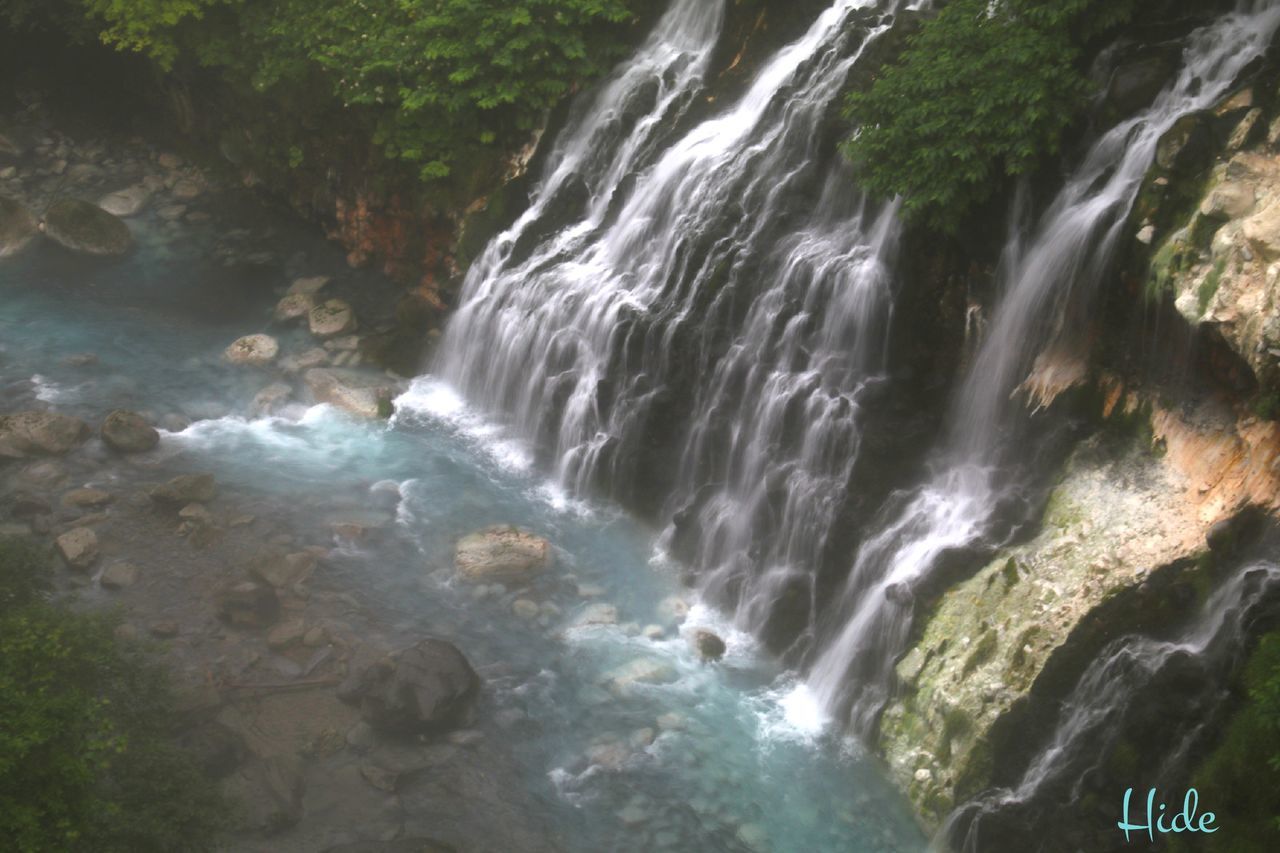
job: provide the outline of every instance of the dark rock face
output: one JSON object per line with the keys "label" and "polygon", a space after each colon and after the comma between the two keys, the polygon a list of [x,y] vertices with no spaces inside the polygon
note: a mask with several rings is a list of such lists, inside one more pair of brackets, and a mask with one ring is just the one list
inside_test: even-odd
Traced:
{"label": "dark rock face", "polygon": [[439,733],[464,724],[471,712],[480,688],[480,679],[462,653],[450,643],[435,639],[426,639],[411,647],[390,655],[349,679],[341,691],[342,698],[359,706],[366,721],[377,730],[393,735],[407,735]]}
{"label": "dark rock face", "polygon": [[107,415],[103,422],[100,430],[103,441],[114,450],[123,453],[145,452],[157,446],[159,442],[159,434],[140,414],[124,410],[114,410]]}
{"label": "dark rock face", "polygon": [[708,630],[699,630],[694,633],[693,641],[694,647],[703,661],[716,661],[721,659],[726,651],[726,644],[719,636]]}
{"label": "dark rock face", "polygon": [[64,247],[76,252],[101,256],[118,256],[126,254],[132,247],[133,239],[128,227],[124,222],[97,206],[85,201],[70,199],[64,199],[54,203],[46,213],[44,223],[46,235]]}

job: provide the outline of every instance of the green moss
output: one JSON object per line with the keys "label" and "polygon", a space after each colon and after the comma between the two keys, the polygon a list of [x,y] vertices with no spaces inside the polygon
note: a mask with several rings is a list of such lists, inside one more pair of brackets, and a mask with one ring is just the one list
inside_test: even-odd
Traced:
{"label": "green moss", "polygon": [[998,639],[995,631],[988,627],[983,633],[966,656],[962,666],[962,675],[967,675],[990,660],[998,647]]}
{"label": "green moss", "polygon": [[1220,743],[1193,775],[1192,783],[1218,814],[1217,823],[1224,831],[1196,839],[1191,843],[1179,838],[1173,838],[1169,849],[1176,851],[1206,851],[1210,853],[1271,853],[1280,834],[1280,671],[1280,631],[1264,637],[1251,657],[1244,674],[1243,685],[1248,701],[1230,722]]}
{"label": "green moss", "polygon": [[1251,407],[1256,416],[1261,419],[1271,421],[1280,420],[1280,392],[1274,391],[1258,395],[1253,401]]}
{"label": "green moss", "polygon": [[1176,279],[1190,268],[1195,258],[1195,253],[1186,243],[1187,236],[1185,230],[1174,234],[1157,250],[1151,261],[1144,297],[1150,302],[1159,302],[1167,293],[1171,294],[1174,290]]}
{"label": "green moss", "polygon": [[1199,287],[1197,292],[1199,313],[1202,317],[1219,288],[1221,280],[1226,268],[1226,259],[1224,258],[1218,261]]}

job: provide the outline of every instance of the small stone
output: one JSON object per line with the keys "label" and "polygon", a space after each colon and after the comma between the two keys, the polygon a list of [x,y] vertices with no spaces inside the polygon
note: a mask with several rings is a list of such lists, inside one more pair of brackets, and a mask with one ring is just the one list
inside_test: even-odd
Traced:
{"label": "small stone", "polygon": [[203,194],[204,190],[202,186],[196,181],[189,179],[182,179],[175,183],[171,191],[175,199],[182,201],[191,201]]}
{"label": "small stone", "polygon": [[655,738],[655,734],[652,728],[645,727],[637,730],[630,735],[629,742],[632,747],[636,749],[643,749],[652,744]]}
{"label": "small stone", "polygon": [[95,488],[82,488],[70,491],[64,494],[61,500],[64,506],[80,508],[95,508],[104,506],[112,502],[114,498],[110,493]]}
{"label": "small stone", "polygon": [[310,648],[315,648],[324,644],[327,639],[327,633],[323,627],[319,626],[314,626],[308,630],[303,637],[303,645]]}
{"label": "small stone", "polygon": [[512,604],[512,609],[516,616],[525,620],[532,620],[537,618],[539,614],[539,607],[537,603],[528,599],[518,599]]}
{"label": "small stone", "polygon": [[277,322],[289,322],[306,318],[315,307],[314,300],[310,295],[303,293],[291,293],[282,298],[278,303],[274,312],[274,317]]}
{"label": "small stone", "polygon": [[84,527],[71,530],[63,534],[56,539],[56,547],[62,557],[70,568],[82,571],[86,570],[96,561],[99,551],[97,536],[91,529]]}
{"label": "small stone", "polygon": [[253,334],[241,337],[228,346],[224,353],[225,358],[231,363],[244,365],[261,366],[268,364],[275,359],[279,352],[279,343],[275,338],[264,334]]}
{"label": "small stone", "polygon": [[279,600],[274,590],[269,586],[251,582],[242,582],[229,587],[220,594],[218,602],[218,613],[222,619],[234,625],[252,628],[264,627],[275,621],[279,614],[280,608]]}
{"label": "small stone", "polygon": [[283,383],[271,383],[256,394],[251,404],[254,412],[260,415],[268,415],[272,414],[286,401],[292,396],[293,390],[290,385]]}
{"label": "small stone", "polygon": [[355,330],[357,325],[354,311],[348,303],[338,299],[331,299],[313,308],[308,316],[310,332],[317,337],[328,338],[346,334]]}
{"label": "small stone", "polygon": [[166,483],[151,489],[150,498],[157,503],[174,506],[181,506],[192,503],[206,503],[212,501],[217,495],[216,482],[212,474],[189,474],[176,477]]}
{"label": "small stone", "polygon": [[99,582],[104,588],[113,589],[122,589],[132,586],[137,580],[139,576],[139,569],[135,565],[125,562],[117,562],[109,566],[103,571]]}
{"label": "small stone", "polygon": [[913,777],[916,782],[921,783],[929,783],[932,779],[932,772],[926,768],[921,768],[916,770]]}
{"label": "small stone", "polygon": [[641,632],[643,637],[650,640],[657,640],[661,639],[665,636],[666,632],[661,625],[651,624],[644,627]]}
{"label": "small stone", "polygon": [[608,625],[615,625],[618,621],[618,611],[615,605],[604,603],[596,603],[587,607],[577,620],[575,624],[579,626]]}
{"label": "small stone", "polygon": [[646,822],[650,819],[648,812],[635,803],[631,803],[618,812],[617,816],[624,825],[629,828],[634,828]]}
{"label": "small stone", "polygon": [[722,638],[709,630],[699,629],[693,633],[692,642],[694,647],[703,661],[718,661],[723,657],[726,651],[726,645]]}
{"label": "small stone", "polygon": [[176,637],[179,633],[179,627],[176,622],[168,621],[161,621],[152,624],[149,629],[150,633],[155,637],[164,639]]}
{"label": "small stone", "polygon": [[100,434],[104,442],[111,448],[120,453],[137,453],[149,451],[157,446],[160,440],[158,431],[140,414],[125,410],[115,410],[108,413],[100,428]]}
{"label": "small stone", "polygon": [[376,738],[373,728],[366,722],[362,720],[354,724],[347,732],[345,738],[349,746],[359,751],[370,749],[376,744]]}
{"label": "small stone", "polygon": [[144,185],[140,184],[108,194],[99,199],[98,204],[105,211],[115,216],[127,218],[138,214],[144,209],[151,196],[151,191]]}
{"label": "small stone", "polygon": [[157,160],[160,167],[170,171],[178,168],[182,165],[182,161],[177,155],[167,152],[160,154]]}
{"label": "small stone", "polygon": [[659,729],[663,731],[679,731],[684,730],[687,726],[687,722],[684,716],[675,712],[669,712],[658,716],[656,719],[656,723]]}
{"label": "small stone", "polygon": [[287,292],[288,295],[295,295],[299,294],[309,297],[313,297],[330,281],[329,277],[323,276],[316,276],[314,277],[306,277],[295,279],[291,284]]}
{"label": "small stone", "polygon": [[300,620],[294,620],[278,625],[268,633],[267,642],[270,649],[279,650],[287,648],[301,641],[306,633],[306,626]]}

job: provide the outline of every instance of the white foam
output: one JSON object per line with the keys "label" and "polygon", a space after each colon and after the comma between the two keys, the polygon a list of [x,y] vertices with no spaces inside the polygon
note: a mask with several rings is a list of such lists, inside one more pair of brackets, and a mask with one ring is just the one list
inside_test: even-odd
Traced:
{"label": "white foam", "polygon": [[39,374],[35,374],[30,378],[35,390],[35,395],[38,400],[49,403],[58,401],[66,396],[66,390],[49,379]]}
{"label": "white foam", "polygon": [[429,419],[442,424],[468,439],[488,458],[502,469],[521,473],[528,472],[533,466],[533,456],[525,443],[505,437],[498,426],[489,422],[468,406],[454,388],[433,376],[424,376],[414,380],[406,391],[394,401],[396,413],[392,418],[393,423],[408,414]]}

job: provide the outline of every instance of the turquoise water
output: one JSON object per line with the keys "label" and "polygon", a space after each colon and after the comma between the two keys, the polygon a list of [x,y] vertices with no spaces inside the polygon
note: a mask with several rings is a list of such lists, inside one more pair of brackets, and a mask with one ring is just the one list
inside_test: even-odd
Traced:
{"label": "turquoise water", "polygon": [[[255,266],[222,264],[228,224],[169,226],[149,217],[131,222],[141,248],[122,262],[78,260],[49,245],[0,264],[0,411],[43,404],[96,421],[108,407],[137,408],[168,427],[159,450],[135,465],[213,471],[228,490],[295,507],[298,523],[325,530],[332,521],[355,518],[383,532],[340,549],[324,565],[325,582],[364,600],[401,634],[441,636],[458,644],[487,680],[480,729],[508,744],[557,833],[575,850],[918,851],[926,847],[905,804],[854,745],[831,734],[789,674],[694,600],[654,547],[655,534],[611,507],[572,501],[546,484],[522,448],[473,415],[448,387],[428,377],[416,381],[390,424],[358,421],[328,407],[289,406],[281,417],[253,418],[249,410],[253,394],[280,376],[227,366],[219,355],[235,336],[269,329],[270,308],[292,274],[336,273],[339,287],[378,283],[342,270],[337,253],[288,218],[241,205],[219,217],[249,231],[239,241],[266,245],[275,256]],[[556,566],[528,591],[460,585],[452,580],[452,549],[457,537],[492,523],[518,523],[548,538],[556,548]],[[724,662],[710,666],[697,662],[686,637],[695,626],[716,629],[730,644]],[[617,623],[574,627],[585,612],[616,607]],[[520,597],[537,604],[537,615],[522,619],[512,609]],[[312,345],[293,332],[280,335],[285,351]],[[78,353],[94,353],[96,365],[67,361]]]}

